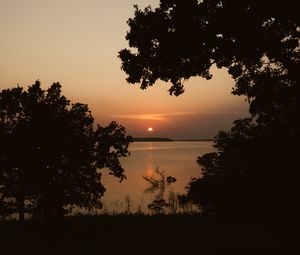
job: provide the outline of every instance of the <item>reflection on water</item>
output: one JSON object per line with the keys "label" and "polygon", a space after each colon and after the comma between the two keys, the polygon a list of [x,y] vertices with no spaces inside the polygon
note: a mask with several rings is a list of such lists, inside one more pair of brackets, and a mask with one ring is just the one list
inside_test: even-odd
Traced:
{"label": "reflection on water", "polygon": [[160,191],[153,189],[151,193],[151,184],[143,179],[143,176],[153,177],[157,174],[155,171],[159,166],[159,170],[164,172],[165,177],[170,176],[176,177],[176,182],[169,185],[165,185],[163,195],[167,195],[171,192],[176,193],[185,193],[185,187],[192,177],[199,177],[202,171],[196,162],[196,157],[215,150],[212,146],[212,142],[204,142],[196,141],[194,142],[135,142],[130,145],[131,156],[122,160],[122,164],[125,169],[127,179],[120,183],[118,179],[111,176],[104,170],[103,172],[102,181],[107,190],[102,200],[108,210],[123,211],[126,199],[130,198],[132,211],[135,212],[140,207],[145,213],[147,210],[147,205],[155,199]]}

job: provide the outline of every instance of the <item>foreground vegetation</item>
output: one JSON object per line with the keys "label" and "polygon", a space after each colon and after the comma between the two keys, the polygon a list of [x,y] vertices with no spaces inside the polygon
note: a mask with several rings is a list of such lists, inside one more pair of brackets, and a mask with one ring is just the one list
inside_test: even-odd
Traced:
{"label": "foreground vegetation", "polygon": [[211,216],[189,215],[148,216],[142,215],[129,215],[103,216],[66,217],[62,221],[46,225],[39,221],[26,221],[22,223],[13,221],[0,222],[0,240],[1,254],[92,254],[210,254],[277,254],[297,250],[296,244],[300,241],[299,232],[290,228],[291,223],[280,225],[269,222],[259,225],[254,222],[242,223],[238,221],[225,221]]}

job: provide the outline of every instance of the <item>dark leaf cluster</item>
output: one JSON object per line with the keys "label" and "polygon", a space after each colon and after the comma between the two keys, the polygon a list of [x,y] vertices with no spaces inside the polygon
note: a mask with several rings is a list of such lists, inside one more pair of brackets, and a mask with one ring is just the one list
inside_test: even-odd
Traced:
{"label": "dark leaf cluster", "polygon": [[[242,76],[262,68],[267,64],[276,65],[289,70],[291,76],[297,69],[294,64],[299,65],[299,47],[300,19],[297,11],[297,1],[289,0],[283,4],[279,1],[273,1],[247,0],[243,1],[229,0],[205,0],[201,1],[193,0],[184,1],[178,0],[161,0],[159,7],[153,10],[150,6],[143,10],[136,6],[134,17],[128,20],[130,31],[125,35],[131,49],[124,49],[119,52],[119,57],[122,62],[122,68],[128,75],[127,82],[132,83],[140,83],[142,89],[152,86],[157,79],[171,82],[170,94],[180,95],[184,90],[183,81],[193,76],[200,76],[207,79],[211,78],[210,68],[214,64],[220,67],[227,67],[233,78],[239,80]],[[246,84],[241,80],[237,84],[237,93],[247,94],[242,87]]]}

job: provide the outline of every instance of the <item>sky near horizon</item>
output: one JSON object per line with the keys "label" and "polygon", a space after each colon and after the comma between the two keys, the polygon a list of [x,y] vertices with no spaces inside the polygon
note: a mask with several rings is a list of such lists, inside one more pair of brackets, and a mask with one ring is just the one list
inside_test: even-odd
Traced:
{"label": "sky near horizon", "polygon": [[[170,96],[167,91],[171,84],[160,81],[146,90],[139,89],[139,85],[133,85],[126,82],[126,75],[121,69],[121,63],[117,56],[119,50],[128,47],[125,35],[129,28],[126,22],[134,13],[133,5],[138,4],[141,8],[150,5],[154,7],[158,6],[159,0],[28,0],[0,0],[0,90],[13,87],[19,84],[25,87],[32,84],[39,79],[45,89],[58,80],[62,85],[63,94],[73,102],[88,103],[97,124],[106,125],[113,119],[126,127],[128,134],[138,137],[168,137],[178,139],[188,139],[211,138],[215,136],[219,130],[228,130],[232,125],[233,120],[247,116],[248,106],[243,97],[233,96],[231,92],[234,82],[227,73],[225,69],[212,68],[213,77],[210,81],[200,78],[192,78],[185,83],[186,92],[178,97]],[[153,127],[152,133],[147,131],[148,127]]]}

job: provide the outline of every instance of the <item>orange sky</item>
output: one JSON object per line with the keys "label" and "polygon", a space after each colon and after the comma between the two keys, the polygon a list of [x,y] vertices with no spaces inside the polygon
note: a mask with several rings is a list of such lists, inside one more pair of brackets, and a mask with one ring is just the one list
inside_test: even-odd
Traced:
{"label": "orange sky", "polygon": [[[237,118],[247,116],[247,105],[244,99],[230,94],[234,83],[224,69],[220,70],[213,68],[214,78],[209,81],[199,78],[193,78],[186,82],[186,92],[179,97],[169,96],[167,91],[170,85],[159,81],[155,86],[143,91],[137,86],[126,84],[126,76],[120,69],[121,64],[117,56],[119,50],[128,46],[124,37],[128,27],[126,23],[127,19],[133,16],[133,3],[143,7],[148,5],[157,6],[159,1],[155,0],[0,0],[0,90],[17,85],[27,86],[39,78],[45,88],[58,80],[62,85],[64,95],[72,100],[89,104],[97,123],[104,125],[111,120],[115,120],[127,127],[128,133],[134,136],[161,136],[182,139],[210,138],[217,134],[218,130],[230,128],[232,121]],[[146,132],[149,126],[153,127],[154,132]]]}

